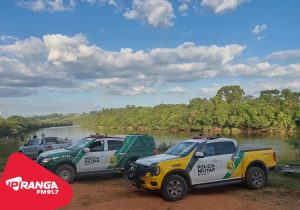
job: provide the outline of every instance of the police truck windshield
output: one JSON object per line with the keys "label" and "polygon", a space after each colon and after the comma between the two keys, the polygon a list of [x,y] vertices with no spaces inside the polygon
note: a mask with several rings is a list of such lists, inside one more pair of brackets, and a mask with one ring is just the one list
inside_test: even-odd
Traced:
{"label": "police truck windshield", "polygon": [[89,142],[91,141],[86,139],[85,139],[81,139],[83,140],[80,140],[76,142],[66,149],[71,150],[79,150],[83,148],[81,147],[83,147]]}
{"label": "police truck windshield", "polygon": [[196,148],[197,144],[196,142],[182,142],[178,144],[168,150],[165,154],[173,155],[178,156],[184,157],[185,156],[189,154],[190,154],[190,152]]}

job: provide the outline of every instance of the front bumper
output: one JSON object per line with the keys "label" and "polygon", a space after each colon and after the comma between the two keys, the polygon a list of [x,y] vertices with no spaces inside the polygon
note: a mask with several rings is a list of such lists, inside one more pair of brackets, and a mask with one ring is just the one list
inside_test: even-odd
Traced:
{"label": "front bumper", "polygon": [[143,188],[151,190],[159,190],[161,187],[161,179],[162,181],[160,174],[158,175],[153,175],[155,168],[150,166],[146,166],[142,165],[132,164],[129,169],[127,173],[127,180],[137,187],[138,188]]}

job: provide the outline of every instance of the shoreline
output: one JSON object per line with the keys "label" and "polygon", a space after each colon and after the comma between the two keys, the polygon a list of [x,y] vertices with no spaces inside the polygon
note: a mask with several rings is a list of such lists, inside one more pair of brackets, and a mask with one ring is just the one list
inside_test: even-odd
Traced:
{"label": "shoreline", "polygon": [[159,128],[137,127],[132,126],[124,127],[107,127],[101,126],[93,127],[85,126],[83,123],[81,126],[94,130],[115,130],[130,131],[147,132],[151,132],[155,131],[160,132],[189,132],[193,133],[210,134],[240,134],[238,133],[245,134],[285,134],[283,135],[293,134],[297,132],[300,128],[299,126],[298,128],[289,130],[273,128],[261,129],[247,128],[249,129],[233,128],[228,128],[208,127],[200,129],[188,128]]}

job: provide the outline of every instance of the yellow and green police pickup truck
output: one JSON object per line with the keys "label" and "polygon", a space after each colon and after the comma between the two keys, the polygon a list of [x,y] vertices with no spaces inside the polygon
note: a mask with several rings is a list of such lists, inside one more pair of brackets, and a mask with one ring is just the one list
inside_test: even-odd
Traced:
{"label": "yellow and green police pickup truck", "polygon": [[188,191],[193,187],[199,188],[224,185],[244,182],[250,189],[258,189],[263,187],[267,180],[267,175],[269,171],[275,168],[276,164],[276,153],[270,148],[240,148],[235,140],[226,138],[197,138],[183,141],[171,148],[163,154],[142,158],[138,159],[135,163],[131,165],[127,173],[127,178],[131,183],[139,188],[151,190],[160,190],[164,198],[169,201],[175,201],[184,198]]}

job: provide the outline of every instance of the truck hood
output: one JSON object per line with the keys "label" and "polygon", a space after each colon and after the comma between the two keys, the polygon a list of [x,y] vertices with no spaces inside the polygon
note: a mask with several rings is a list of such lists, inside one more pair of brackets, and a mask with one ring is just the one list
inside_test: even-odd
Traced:
{"label": "truck hood", "polygon": [[45,152],[40,155],[40,157],[55,157],[65,155],[69,155],[73,156],[74,154],[74,156],[78,153],[76,152],[71,150],[63,149],[55,149],[57,150],[52,150]]}
{"label": "truck hood", "polygon": [[138,159],[136,162],[138,164],[149,166],[153,166],[160,162],[172,159],[179,158],[179,156],[172,155],[166,154],[159,154],[161,155],[156,155],[143,158]]}

